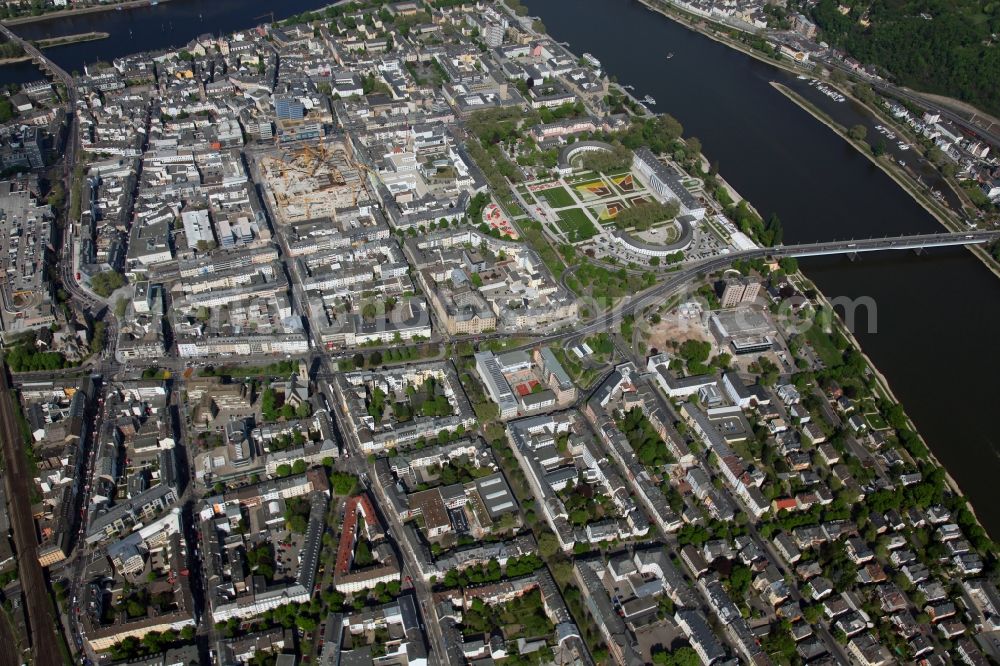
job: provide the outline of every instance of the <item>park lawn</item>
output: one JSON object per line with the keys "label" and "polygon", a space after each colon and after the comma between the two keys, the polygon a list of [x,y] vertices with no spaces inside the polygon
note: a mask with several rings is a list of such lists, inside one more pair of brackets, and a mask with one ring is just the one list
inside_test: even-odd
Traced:
{"label": "park lawn", "polygon": [[875,412],[876,413],[865,413],[864,416],[871,428],[875,430],[886,430],[889,426],[883,417],[879,413]]}
{"label": "park lawn", "polygon": [[571,176],[565,179],[567,183],[574,185],[591,181],[597,177],[596,173],[592,171],[579,171],[581,172],[576,172]]}
{"label": "park lawn", "polygon": [[578,208],[574,208],[561,211],[558,214],[558,226],[567,236],[571,242],[578,242],[586,240],[596,235],[597,231],[594,225],[582,210]]}
{"label": "park lawn", "polygon": [[824,331],[818,322],[813,322],[805,332],[805,337],[816,353],[827,367],[835,367],[841,365],[843,361],[843,355],[837,348],[834,343],[832,336]]}
{"label": "park lawn", "polygon": [[563,186],[559,186],[554,188],[538,191],[534,194],[544,199],[553,208],[561,208],[573,205],[575,202],[569,192]]}

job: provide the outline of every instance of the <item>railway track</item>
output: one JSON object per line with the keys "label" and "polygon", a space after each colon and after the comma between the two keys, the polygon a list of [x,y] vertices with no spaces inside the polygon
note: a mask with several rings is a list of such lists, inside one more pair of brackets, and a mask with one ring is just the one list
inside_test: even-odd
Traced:
{"label": "railway track", "polygon": [[46,584],[44,573],[37,557],[37,537],[30,502],[32,477],[28,470],[24,452],[21,447],[22,437],[15,414],[12,394],[6,364],[0,361],[0,437],[2,441],[4,468],[4,479],[6,486],[9,516],[14,536],[20,580],[26,603],[34,666],[57,666],[64,663],[58,645],[59,638],[56,633],[59,620]]}

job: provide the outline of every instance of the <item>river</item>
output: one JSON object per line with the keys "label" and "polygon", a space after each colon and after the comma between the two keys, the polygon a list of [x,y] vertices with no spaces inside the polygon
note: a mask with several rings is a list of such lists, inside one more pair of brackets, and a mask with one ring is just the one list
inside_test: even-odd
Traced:
{"label": "river", "polygon": [[[207,33],[218,35],[248,28],[271,20],[271,11],[276,20],[329,5],[332,0],[168,0],[156,5],[67,16],[12,26],[12,30],[23,38],[32,39],[100,31],[109,33],[109,39],[65,45],[47,49],[46,54],[67,71],[83,71],[84,65],[100,60],[107,61],[132,53],[182,46],[195,37]],[[25,82],[42,78],[40,71],[29,62],[0,66],[0,84]]]}
{"label": "river", "polygon": [[[785,243],[941,231],[941,226],[886,175],[833,132],[768,84],[775,80],[801,91],[802,80],[690,30],[632,0],[525,0],[532,13],[542,19],[549,33],[576,53],[591,52],[620,83],[633,85],[638,98],[650,93],[658,103],[653,110],[672,114],[683,124],[686,136],[698,136],[706,156],[720,165],[720,173],[766,217],[776,212],[783,222]],[[982,523],[994,538],[1000,538],[1000,514],[993,505],[1000,472],[1000,433],[989,416],[996,408],[1000,358],[995,346],[1000,337],[1000,281],[965,249],[942,249],[919,255],[882,253],[851,260],[843,256],[802,260],[803,270],[828,297],[872,298],[878,307],[875,331],[854,330],[863,348],[884,375],[932,449],[970,499]]]}

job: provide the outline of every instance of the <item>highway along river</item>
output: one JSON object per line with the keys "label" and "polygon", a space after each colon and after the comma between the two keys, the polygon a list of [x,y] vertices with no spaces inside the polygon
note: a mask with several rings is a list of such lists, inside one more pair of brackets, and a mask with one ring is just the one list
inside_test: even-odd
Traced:
{"label": "highway along river", "polygon": [[[653,110],[672,114],[683,124],[686,136],[698,136],[708,159],[719,163],[721,175],[766,217],[776,212],[783,222],[785,243],[942,231],[942,227],[887,176],[834,133],[768,84],[776,80],[794,86],[795,77],[689,30],[631,0],[525,0],[533,15],[540,16],[550,34],[577,54],[591,52],[620,83],[633,85],[638,98],[650,94],[658,103]],[[1000,512],[995,506],[997,480],[1000,476],[1000,433],[993,421],[1000,376],[1000,307],[1000,281],[965,249],[934,250],[923,255],[883,253],[863,256],[856,261],[838,257],[802,261],[804,271],[828,297],[871,297],[877,305],[877,332],[854,331],[865,351],[881,371],[931,447],[972,502],[982,523],[994,538],[1000,538]]]}

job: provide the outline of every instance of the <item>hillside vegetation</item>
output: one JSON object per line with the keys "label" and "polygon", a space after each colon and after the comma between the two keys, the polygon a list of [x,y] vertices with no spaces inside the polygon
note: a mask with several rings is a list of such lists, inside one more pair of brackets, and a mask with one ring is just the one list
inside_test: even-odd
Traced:
{"label": "hillside vegetation", "polygon": [[[828,42],[844,49],[860,62],[880,67],[900,84],[919,90],[958,98],[995,115],[1000,114],[1000,2],[989,0],[876,0],[869,2],[858,0],[819,0],[810,13]],[[846,15],[837,7],[848,7]]]}

